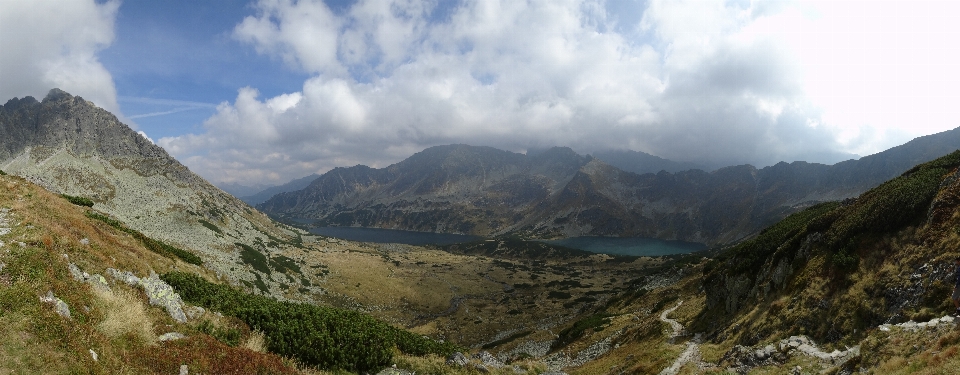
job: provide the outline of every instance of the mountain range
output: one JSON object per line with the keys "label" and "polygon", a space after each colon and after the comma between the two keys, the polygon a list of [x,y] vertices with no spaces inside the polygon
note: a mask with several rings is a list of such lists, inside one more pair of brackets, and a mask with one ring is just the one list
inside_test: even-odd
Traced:
{"label": "mountain range", "polygon": [[320,176],[316,174],[311,174],[311,175],[296,179],[280,185],[268,187],[253,194],[249,194],[238,197],[245,202],[253,206],[261,203],[276,195],[281,193],[300,190],[306,187],[317,178]]}
{"label": "mountain range", "polygon": [[[53,89],[44,100],[14,99],[0,107],[0,335],[15,339],[0,341],[0,373],[298,373],[349,372],[477,374],[816,373],[946,373],[960,365],[960,334],[950,298],[960,243],[960,150],[931,158],[938,150],[956,148],[958,129],[922,138],[875,155],[830,166],[798,162],[767,167],[735,166],[708,172],[697,170],[636,174],[561,147],[527,155],[467,145],[435,146],[389,168],[343,167],[316,178],[306,189],[273,198],[293,198],[312,190],[301,202],[323,208],[333,202],[344,210],[325,219],[348,225],[388,218],[404,225],[423,225],[433,216],[461,226],[434,230],[501,229],[501,233],[548,234],[555,228],[599,228],[613,232],[634,215],[672,213],[704,228],[720,227],[718,238],[785,216],[731,246],[671,257],[621,257],[575,251],[512,235],[441,248],[353,242],[309,235],[278,223],[208,183],[107,112],[78,97]],[[674,222],[636,221],[668,229]],[[524,214],[535,219],[509,230],[506,223],[525,221]],[[558,206],[578,215],[557,216]],[[546,219],[556,227],[537,227]]]}
{"label": "mountain range", "polygon": [[750,165],[726,167],[710,172],[695,169],[682,171],[636,174],[615,167],[596,157],[578,154],[568,148],[555,148],[529,155],[470,145],[433,146],[403,161],[381,169],[359,166],[332,169],[301,190],[279,194],[256,206],[262,211],[279,218],[315,219],[318,225],[375,227],[381,228],[494,236],[511,233],[540,238],[583,236],[637,236],[715,244],[731,243],[748,236],[798,210],[820,202],[852,198],[918,164],[960,148],[960,128],[920,138],[877,154],[831,165],[802,162],[782,163],[759,169]]}

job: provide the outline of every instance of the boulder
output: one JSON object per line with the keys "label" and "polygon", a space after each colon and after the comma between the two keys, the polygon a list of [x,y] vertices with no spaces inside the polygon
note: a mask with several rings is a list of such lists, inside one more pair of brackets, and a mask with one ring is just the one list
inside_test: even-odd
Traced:
{"label": "boulder", "polygon": [[148,296],[151,305],[164,307],[170,316],[177,321],[183,323],[187,321],[186,315],[183,311],[183,303],[180,296],[173,289],[170,285],[161,280],[155,272],[151,272],[149,277],[140,279],[140,284]]}
{"label": "boulder", "polygon": [[40,297],[40,301],[45,303],[49,303],[53,304],[56,312],[64,318],[71,319],[71,314],[68,306],[65,302],[60,299],[55,297],[52,291],[48,291],[47,295]]}
{"label": "boulder", "polygon": [[447,365],[463,367],[469,363],[469,359],[461,352],[456,352],[449,357],[446,362]]}

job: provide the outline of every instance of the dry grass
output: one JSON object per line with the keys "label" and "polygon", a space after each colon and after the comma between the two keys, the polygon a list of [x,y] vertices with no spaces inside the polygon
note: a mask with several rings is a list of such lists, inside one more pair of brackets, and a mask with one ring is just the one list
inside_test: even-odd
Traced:
{"label": "dry grass", "polygon": [[153,322],[141,299],[130,291],[116,288],[112,290],[93,289],[99,301],[95,305],[103,312],[104,318],[96,327],[108,337],[115,338],[126,335],[130,335],[137,338],[146,344],[154,344],[157,338],[153,326]]}
{"label": "dry grass", "polygon": [[242,347],[258,353],[267,353],[266,344],[266,339],[263,333],[258,330],[254,330],[249,336],[243,343]]}

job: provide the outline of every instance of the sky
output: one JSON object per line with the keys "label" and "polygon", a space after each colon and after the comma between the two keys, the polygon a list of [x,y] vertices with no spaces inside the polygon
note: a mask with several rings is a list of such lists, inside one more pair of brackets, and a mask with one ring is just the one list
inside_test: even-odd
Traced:
{"label": "sky", "polygon": [[274,185],[341,166],[365,165],[384,168],[430,146],[458,143],[489,146],[516,152],[564,145],[582,153],[611,149],[627,149],[709,166],[752,164],[758,167],[799,160],[829,164],[881,151],[918,137],[959,127],[955,109],[960,97],[958,1],[543,0],[214,0],[208,1],[0,0],[0,101],[30,95],[41,99],[53,86],[83,97],[111,112],[213,184]]}

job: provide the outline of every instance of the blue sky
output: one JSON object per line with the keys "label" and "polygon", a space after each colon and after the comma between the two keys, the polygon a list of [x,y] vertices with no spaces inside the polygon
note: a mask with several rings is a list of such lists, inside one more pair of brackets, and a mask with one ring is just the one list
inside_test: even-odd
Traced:
{"label": "blue sky", "polygon": [[120,6],[116,19],[116,38],[113,44],[100,53],[100,61],[111,72],[117,88],[120,107],[126,116],[136,122],[142,130],[155,139],[202,131],[202,122],[214,114],[216,105],[236,96],[238,88],[247,86],[256,87],[266,96],[273,96],[299,89],[308,74],[285,68],[277,59],[262,55],[232,38],[230,32],[236,23],[254,12],[248,1],[127,1]]}
{"label": "blue sky", "polygon": [[947,1],[575,0],[365,0],[343,1],[296,0],[142,1],[96,0],[5,0],[0,11],[0,97],[42,96],[54,86],[79,95],[112,112],[207,179],[218,184],[270,185],[340,166],[363,164],[383,168],[429,146],[456,143],[492,146],[517,152],[551,146],[570,146],[582,154],[605,149],[633,149],[672,159],[716,166],[749,163],[759,166],[795,160],[829,163],[877,152],[917,137],[958,127],[953,109],[960,98],[960,54],[955,46],[960,30],[952,16],[960,10],[960,3]]}

